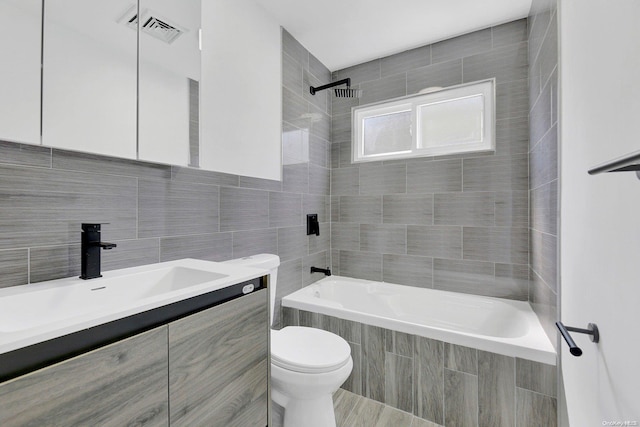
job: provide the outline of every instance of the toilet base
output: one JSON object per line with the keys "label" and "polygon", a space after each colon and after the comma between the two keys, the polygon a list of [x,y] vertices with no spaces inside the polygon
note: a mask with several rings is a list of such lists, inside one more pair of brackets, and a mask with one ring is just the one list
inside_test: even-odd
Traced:
{"label": "toilet base", "polygon": [[335,415],[334,411],[332,395],[329,394],[318,398],[305,400],[301,399],[290,399],[287,403],[284,414],[284,427],[298,427],[302,426],[309,427],[336,427]]}

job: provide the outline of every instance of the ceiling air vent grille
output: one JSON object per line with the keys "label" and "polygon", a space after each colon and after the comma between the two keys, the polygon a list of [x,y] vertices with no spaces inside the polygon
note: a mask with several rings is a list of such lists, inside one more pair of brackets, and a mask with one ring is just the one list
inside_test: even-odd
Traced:
{"label": "ceiling air vent grille", "polygon": [[[156,14],[146,8],[140,14],[142,19],[141,30],[142,32],[162,41],[168,44],[172,43],[187,31],[181,27],[173,23],[169,23],[168,20],[159,18]],[[130,8],[119,21],[119,22],[136,31],[138,27],[138,15],[135,6]]]}

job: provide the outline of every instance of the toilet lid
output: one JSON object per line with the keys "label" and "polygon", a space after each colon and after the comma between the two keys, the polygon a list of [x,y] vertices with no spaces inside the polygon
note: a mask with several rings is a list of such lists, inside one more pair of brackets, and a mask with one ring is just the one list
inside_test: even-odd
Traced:
{"label": "toilet lid", "polygon": [[319,373],[333,371],[347,364],[350,358],[350,346],[344,339],[330,332],[314,328],[292,326],[294,327],[286,327],[279,331],[272,331],[271,338],[271,360],[273,364],[289,370],[305,373]]}

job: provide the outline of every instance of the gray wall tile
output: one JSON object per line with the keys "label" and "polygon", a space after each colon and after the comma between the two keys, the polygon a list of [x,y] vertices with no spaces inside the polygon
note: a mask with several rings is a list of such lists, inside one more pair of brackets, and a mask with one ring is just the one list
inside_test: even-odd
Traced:
{"label": "gray wall tile", "polygon": [[315,135],[310,135],[309,144],[309,162],[316,165],[324,167],[329,167],[331,144],[327,141]]}
{"label": "gray wall tile", "polygon": [[527,264],[529,254],[528,247],[528,230],[524,228],[484,227],[464,227],[463,232],[463,259],[519,264]]}
{"label": "gray wall tile", "polygon": [[447,87],[463,83],[462,74],[462,59],[455,59],[448,61],[439,63],[420,68],[409,70],[407,72],[407,94],[414,94],[425,88],[436,87]]}
{"label": "gray wall tile", "polygon": [[404,164],[372,165],[359,168],[360,195],[394,194],[406,192],[406,186],[407,176],[405,163]]}
{"label": "gray wall tile", "polygon": [[274,323],[281,317],[281,302],[283,297],[302,288],[302,259],[296,259],[281,263],[278,269],[278,278],[276,290],[276,301],[274,311]]}
{"label": "gray wall tile", "polygon": [[282,28],[282,51],[301,63],[308,64],[308,52],[289,32]]}
{"label": "gray wall tile", "polygon": [[510,155],[528,153],[529,149],[529,124],[527,116],[496,120],[496,155]]}
{"label": "gray wall tile", "polygon": [[308,102],[305,99],[288,89],[283,87],[283,121],[300,128],[308,127],[309,121],[307,117],[309,110]]}
{"label": "gray wall tile", "polygon": [[463,160],[464,176],[463,191],[520,191],[528,189],[528,156],[523,154],[522,155],[506,156],[494,156],[465,159]]}
{"label": "gray wall tile", "polygon": [[380,60],[374,60],[337,71],[333,73],[333,80],[341,80],[345,78],[351,78],[351,85],[356,85],[362,82],[379,79],[381,76],[381,67]]}
{"label": "gray wall tile", "polygon": [[342,196],[340,199],[340,222],[352,222],[373,224],[382,222],[382,196]]}
{"label": "gray wall tile", "polygon": [[303,194],[303,214],[306,222],[306,214],[318,214],[318,221],[321,223],[330,222],[330,197],[323,195],[319,195]]}
{"label": "gray wall tile", "polygon": [[333,249],[352,250],[360,250],[360,224],[346,223],[335,222],[331,224],[331,245]]}
{"label": "gray wall tile", "polygon": [[385,358],[386,354],[385,349],[385,330],[377,327],[362,324],[362,373],[363,379],[362,388],[364,397],[383,402],[386,396],[385,385],[385,371],[386,363]]}
{"label": "gray wall tile", "polygon": [[306,227],[287,227],[277,229],[277,252],[281,259],[281,261],[285,261],[299,258],[304,254],[308,254],[308,239],[306,235]]}
{"label": "gray wall tile", "polygon": [[418,287],[432,288],[432,258],[419,256],[403,255],[383,254],[383,276],[382,280],[386,282]]}
{"label": "gray wall tile", "polygon": [[0,215],[4,225],[0,233],[0,249],[26,248],[34,245],[34,232],[37,236],[38,246],[59,245],[80,242],[81,222],[111,223],[103,228],[103,234],[110,239],[114,240],[135,238],[136,234],[137,183],[135,178],[121,177],[91,173],[12,166],[0,166],[0,190],[4,196],[0,200]]}
{"label": "gray wall tile", "polygon": [[257,178],[244,176],[240,176],[239,182],[239,186],[245,188],[260,189],[264,190],[277,191],[282,191],[282,182],[280,181]]}
{"label": "gray wall tile", "polygon": [[515,396],[513,391],[515,384],[515,358],[482,351],[478,351],[478,413],[480,426],[510,427],[515,425]]}
{"label": "gray wall tile", "polygon": [[494,296],[520,300],[527,300],[529,295],[530,280],[529,269],[529,265],[505,264],[495,263],[495,277]]}
{"label": "gray wall tile", "polygon": [[477,349],[446,343],[444,343],[444,367],[448,369],[466,373],[474,375],[478,374]]}
{"label": "gray wall tile", "polygon": [[495,211],[495,194],[484,192],[466,192],[462,193],[456,193],[434,194],[434,224],[439,225],[470,225],[487,226],[494,225],[495,221],[494,213]]}
{"label": "gray wall tile", "polygon": [[83,153],[54,149],[51,152],[51,167],[57,169],[81,171],[93,173],[97,171],[104,174],[145,178],[153,178],[166,179],[171,177],[171,166],[109,157],[95,154]]}
{"label": "gray wall tile", "polygon": [[0,270],[2,273],[0,276],[0,288],[19,285],[27,284],[29,279],[28,276],[28,267],[29,257],[27,249],[17,249],[13,250],[8,250],[0,251]]}
{"label": "gray wall tile", "polygon": [[309,255],[303,258],[303,267],[302,271],[303,277],[303,286],[306,286],[315,282],[327,276],[321,273],[310,273],[310,267],[313,266],[321,268],[325,268],[329,266],[329,257],[327,251],[323,251]]}
{"label": "gray wall tile", "polygon": [[218,231],[219,218],[218,213],[218,207],[219,187],[215,186],[196,184],[191,184],[175,181],[139,179],[138,184],[138,237],[158,237],[194,234],[198,234],[205,230],[212,232]]}
{"label": "gray wall tile", "polygon": [[543,185],[558,178],[558,155],[557,130],[554,125],[537,144],[533,148],[530,155],[530,162],[531,172],[530,185],[533,190]]}
{"label": "gray wall tile", "polygon": [[516,387],[516,392],[517,406],[516,411],[517,415],[516,420],[517,426],[530,427],[538,426],[557,427],[557,404],[556,399]]}
{"label": "gray wall tile", "polygon": [[302,97],[302,77],[303,69],[302,64],[288,54],[283,53],[282,58],[282,76],[283,80],[282,84],[294,93]]}
{"label": "gray wall tile", "polygon": [[415,337],[415,343],[414,366],[414,414],[419,417],[435,422],[439,424],[444,424],[444,406],[445,392],[443,360],[444,356],[443,342],[421,337]]}
{"label": "gray wall tile", "polygon": [[232,237],[232,233],[224,233],[204,234],[173,237],[165,237],[160,239],[160,261],[162,262],[185,258],[191,258],[202,259],[212,261],[224,261],[232,258],[233,254]]}
{"label": "gray wall tile", "polygon": [[330,170],[316,165],[310,164],[309,167],[309,194],[317,194],[330,195]]}
{"label": "gray wall tile", "polygon": [[536,230],[531,230],[531,265],[533,269],[547,284],[554,292],[557,292],[557,258],[558,242],[556,236],[543,233]]}
{"label": "gray wall tile", "polygon": [[360,190],[359,177],[360,168],[355,167],[348,168],[336,168],[331,171],[331,196],[348,195],[358,195]]}
{"label": "gray wall tile", "polygon": [[463,63],[463,74],[465,83],[490,78],[496,78],[497,84],[518,80],[523,80],[527,78],[528,55],[528,47],[526,42],[518,44],[510,45],[504,47],[493,49],[487,52],[465,57]]}
{"label": "gray wall tile", "polygon": [[385,364],[385,404],[389,405],[395,408],[411,413],[413,409],[413,359],[397,355],[393,353],[385,353]]}
{"label": "gray wall tile", "polygon": [[338,115],[334,114],[332,118],[331,133],[331,139],[333,143],[349,142],[350,144],[351,138],[351,130],[352,118],[350,110],[347,114]]}
{"label": "gray wall tile", "polygon": [[360,84],[360,88],[362,89],[362,94],[360,100],[360,105],[365,105],[371,103],[404,96],[406,95],[406,75],[403,73],[381,78],[375,81],[365,82]]}
{"label": "gray wall tile", "polygon": [[497,192],[495,196],[495,225],[507,227],[529,227],[529,195],[527,191],[512,191],[510,192]]}
{"label": "gray wall tile", "polygon": [[233,258],[236,258],[248,256],[260,253],[277,253],[277,229],[263,229],[261,230],[240,231],[232,233],[233,243]]}
{"label": "gray wall tile", "polygon": [[0,140],[0,162],[3,163],[18,165],[42,167],[51,167],[52,157],[51,148],[26,144],[21,144],[10,142]]}
{"label": "gray wall tile", "polygon": [[283,191],[290,193],[308,193],[309,189],[309,166],[305,162],[300,164],[286,165],[283,166]]}
{"label": "gray wall tile", "polygon": [[455,259],[462,259],[462,228],[450,226],[407,226],[407,253],[411,255],[416,255],[440,258]]}
{"label": "gray wall tile", "polygon": [[269,193],[265,191],[248,189],[220,187],[220,231],[231,231],[251,229],[267,228],[269,224],[269,216],[267,207],[269,204]]}
{"label": "gray wall tile", "polygon": [[308,58],[309,67],[309,71],[324,84],[331,82],[331,72],[321,61],[316,58],[313,54],[309,53]]}
{"label": "gray wall tile", "polygon": [[444,425],[448,427],[474,427],[478,425],[478,377],[464,373],[445,369],[444,375],[445,387],[445,416]]}
{"label": "gray wall tile", "polygon": [[[320,223],[320,236],[312,235],[307,236],[308,240],[308,244],[309,254],[324,251],[329,251],[331,247],[330,243],[331,235],[330,227],[330,223],[326,222],[327,223]],[[306,231],[302,234],[306,234]]]}
{"label": "gray wall tile", "polygon": [[492,27],[492,31],[493,47],[495,48],[527,41],[528,34],[527,27],[527,19],[521,19],[497,26]]}
{"label": "gray wall tile", "polygon": [[328,107],[330,90],[319,91],[312,95],[310,92],[310,86],[318,87],[326,83],[322,81],[307,70],[303,70],[303,83],[302,81],[303,89],[303,98],[316,108],[324,112],[330,112],[330,107]]}
{"label": "gray wall tile", "polygon": [[491,295],[491,292],[494,287],[494,263],[474,261],[460,260],[434,259],[434,288],[443,290],[482,295]]}
{"label": "gray wall tile", "polygon": [[386,351],[401,356],[409,358],[413,358],[415,349],[414,342],[415,336],[410,334],[385,329],[386,334],[385,339]]}
{"label": "gray wall tile", "polygon": [[331,140],[331,124],[332,120],[331,116],[327,114],[325,110],[318,108],[314,105],[309,103],[309,116],[306,120],[306,128],[308,128],[311,134],[326,140]]}
{"label": "gray wall tile", "polygon": [[485,29],[439,42],[432,45],[432,62],[436,63],[458,58],[462,58],[480,52],[490,50],[492,46],[491,35],[491,29]]}
{"label": "gray wall tile", "polygon": [[516,386],[525,389],[546,395],[552,397],[557,397],[556,385],[557,381],[557,366],[544,364],[520,358],[516,358]]}
{"label": "gray wall tile", "polygon": [[151,239],[144,239],[117,241],[113,242],[117,244],[116,248],[102,252],[101,258],[102,266],[102,271],[106,271],[132,267],[160,262],[160,239],[153,238]]}
{"label": "gray wall tile", "polygon": [[207,171],[193,168],[175,166],[171,166],[171,179],[175,181],[196,184],[202,184],[228,186],[238,186],[240,176],[223,173],[211,171]]}
{"label": "gray wall tile", "polygon": [[558,235],[558,225],[557,221],[558,211],[558,190],[557,192],[558,181],[556,180],[546,184],[542,185],[534,190],[531,190],[531,216],[532,220],[531,227],[534,230],[553,235]]}
{"label": "gray wall tile", "polygon": [[351,355],[353,362],[353,367],[352,371],[346,381],[342,384],[341,388],[350,391],[359,395],[363,394],[362,389],[362,347],[360,344],[356,344],[352,342],[348,342],[351,348]]}
{"label": "gray wall tile", "polygon": [[412,162],[407,164],[407,193],[425,193],[462,191],[462,160],[443,160],[440,161]]}
{"label": "gray wall tile", "polygon": [[401,194],[383,195],[383,223],[428,225],[433,223],[433,194],[406,195]]}
{"label": "gray wall tile", "polygon": [[340,274],[344,276],[377,281],[382,281],[382,255],[378,254],[353,251],[349,251],[341,250],[339,256]]}
{"label": "gray wall tile", "polygon": [[429,65],[431,61],[431,45],[425,46],[409,50],[393,55],[381,59],[381,77],[384,77],[400,73],[403,73],[413,69]]}
{"label": "gray wall tile", "polygon": [[498,83],[496,86],[496,119],[501,120],[510,118],[527,117],[529,112],[529,93],[528,80],[524,79],[522,80],[517,80],[505,83]]}
{"label": "gray wall tile", "polygon": [[81,249],[80,244],[72,244],[74,245],[54,246],[30,249],[30,277],[29,282],[33,283],[75,276],[79,276],[81,271]]}
{"label": "gray wall tile", "polygon": [[[385,224],[383,225],[361,225],[361,250],[376,252],[382,252],[386,254],[404,254],[407,250],[407,227],[403,225],[393,225]],[[414,251],[416,255],[425,255],[422,253],[416,253],[419,251]]]}
{"label": "gray wall tile", "polygon": [[302,212],[302,195],[298,194],[292,194],[277,192],[269,192],[269,227],[282,227],[296,225],[302,225],[303,221]]}

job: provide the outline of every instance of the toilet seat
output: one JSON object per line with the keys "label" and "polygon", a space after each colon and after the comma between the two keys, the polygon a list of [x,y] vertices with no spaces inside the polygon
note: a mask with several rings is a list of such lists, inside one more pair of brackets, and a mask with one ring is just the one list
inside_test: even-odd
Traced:
{"label": "toilet seat", "polygon": [[303,373],[324,373],[334,371],[346,365],[350,360],[350,346],[344,339],[330,332],[314,328],[294,326],[290,326],[278,331],[271,331],[271,362],[275,365],[288,370]]}

